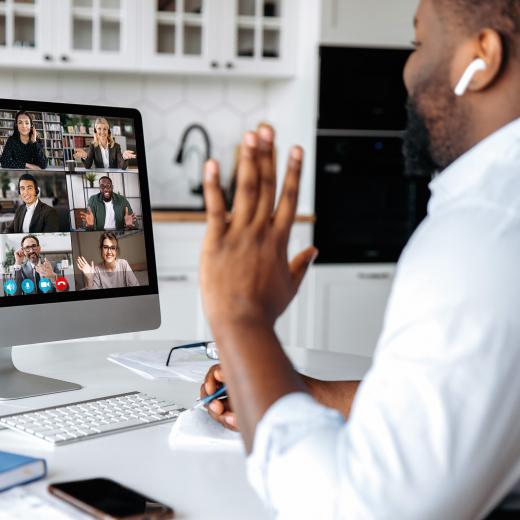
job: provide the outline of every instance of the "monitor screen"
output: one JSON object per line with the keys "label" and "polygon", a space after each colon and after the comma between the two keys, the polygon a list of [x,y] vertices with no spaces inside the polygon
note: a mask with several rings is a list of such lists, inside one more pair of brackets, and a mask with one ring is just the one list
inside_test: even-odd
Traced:
{"label": "monitor screen", "polygon": [[91,299],[157,294],[157,285],[141,116],[137,110],[0,99],[0,307]]}

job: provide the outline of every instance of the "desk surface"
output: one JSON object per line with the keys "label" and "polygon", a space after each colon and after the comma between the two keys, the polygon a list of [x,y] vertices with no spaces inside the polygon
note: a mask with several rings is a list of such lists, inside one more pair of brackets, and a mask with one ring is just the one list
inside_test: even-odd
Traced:
{"label": "desk surface", "polygon": [[[97,477],[111,478],[167,504],[175,509],[177,518],[190,519],[262,519],[270,517],[247,482],[244,455],[238,452],[171,450],[168,441],[171,423],[54,448],[7,430],[0,430],[0,449],[46,458],[49,470],[48,478],[27,486],[30,490],[63,507],[62,502],[46,494],[46,487],[51,482]],[[107,355],[114,352],[148,350],[167,350],[174,342],[99,341],[95,342],[77,342],[18,347],[13,350],[15,363],[20,370],[62,379],[81,384],[85,388],[76,391],[0,403],[0,415],[136,390],[171,399],[186,407],[192,405],[198,394],[199,384],[176,381],[150,381],[106,360]],[[306,374],[325,379],[360,379],[370,367],[370,358],[297,349],[288,353],[295,365]]]}

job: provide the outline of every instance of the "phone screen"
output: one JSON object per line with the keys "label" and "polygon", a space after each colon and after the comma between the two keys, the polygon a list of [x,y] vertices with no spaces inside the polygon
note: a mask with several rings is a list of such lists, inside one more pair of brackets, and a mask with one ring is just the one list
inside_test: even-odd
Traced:
{"label": "phone screen", "polygon": [[53,484],[49,486],[49,491],[55,495],[90,513],[100,512],[113,518],[119,519],[141,515],[147,518],[159,519],[173,518],[173,510],[167,506],[128,488],[108,479],[98,478]]}

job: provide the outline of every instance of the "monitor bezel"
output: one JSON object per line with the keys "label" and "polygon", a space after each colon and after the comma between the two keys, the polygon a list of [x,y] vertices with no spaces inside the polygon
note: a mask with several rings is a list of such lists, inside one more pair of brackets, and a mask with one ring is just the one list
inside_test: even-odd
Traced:
{"label": "monitor bezel", "polygon": [[[136,142],[136,150],[143,222],[143,229],[145,244],[149,285],[145,286],[108,289],[84,290],[78,290],[67,292],[56,292],[44,294],[6,296],[0,297],[0,308],[10,308],[18,306],[23,306],[91,300],[102,300],[114,298],[123,298],[135,296],[158,295],[158,281],[155,257],[151,208],[146,162],[142,116],[138,109],[125,107],[117,107],[105,105],[89,105],[27,100],[0,98],[0,110],[25,110],[29,112],[48,112],[101,117],[118,117],[128,119],[133,119]],[[82,233],[82,231],[69,231],[73,233]],[[64,164],[63,171],[67,174]]]}

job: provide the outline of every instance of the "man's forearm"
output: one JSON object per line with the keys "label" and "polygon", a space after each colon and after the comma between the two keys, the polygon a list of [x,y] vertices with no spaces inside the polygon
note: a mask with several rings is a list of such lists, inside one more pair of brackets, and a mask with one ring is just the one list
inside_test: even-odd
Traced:
{"label": "man's forearm", "polygon": [[219,355],[239,427],[243,437],[247,452],[251,452],[257,424],[269,408],[281,397],[294,392],[308,392],[301,375],[296,372],[282,349],[274,331],[268,327],[251,324],[240,324],[227,327],[214,335],[219,347]]}
{"label": "man's forearm", "polygon": [[312,396],[319,402],[325,406],[336,409],[347,419],[350,413],[351,407],[361,381],[323,381],[312,378],[308,376],[302,376],[304,382]]}

